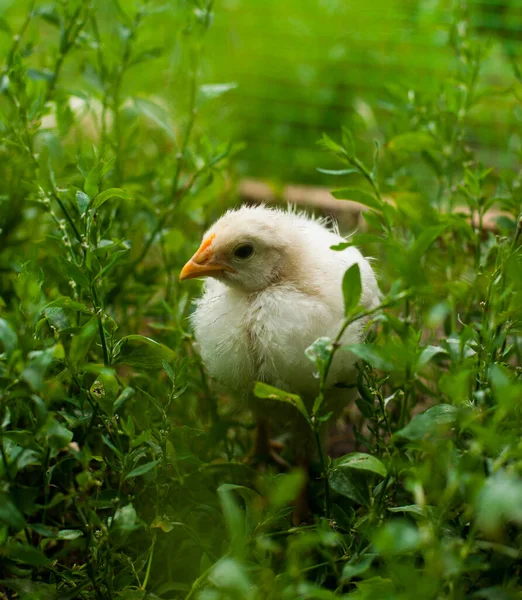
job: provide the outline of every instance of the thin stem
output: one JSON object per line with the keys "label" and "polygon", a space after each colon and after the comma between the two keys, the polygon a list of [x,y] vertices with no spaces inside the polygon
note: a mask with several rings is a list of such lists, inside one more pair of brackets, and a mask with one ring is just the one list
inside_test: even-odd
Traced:
{"label": "thin stem", "polygon": [[12,65],[14,57],[20,45],[24,35],[30,23],[34,16],[35,0],[32,0],[27,16],[22,25],[18,33],[13,38],[13,43],[9,52],[7,59],[6,64],[2,72],[2,75],[8,72]]}
{"label": "thin stem", "polygon": [[124,179],[124,170],[122,158],[122,133],[120,109],[121,103],[121,89],[124,77],[131,55],[132,45],[136,38],[137,31],[144,14],[143,10],[146,3],[139,8],[129,29],[129,34],[125,40],[121,62],[116,69],[112,95],[114,116],[115,146],[115,152],[116,158],[115,162],[116,184],[119,188]]}
{"label": "thin stem", "polygon": [[103,354],[104,360],[104,366],[110,366],[110,360],[105,335],[104,326],[103,328],[102,310],[99,304],[98,298],[96,290],[96,283],[93,283],[91,287],[93,299],[94,308],[97,315],[98,325],[99,331]]}
{"label": "thin stem", "polygon": [[195,597],[196,592],[198,592],[201,587],[208,577],[210,573],[216,565],[213,565],[210,567],[195,580],[188,594],[184,600],[190,600]]}
{"label": "thin stem", "polygon": [[357,321],[372,315],[385,308],[392,306],[410,296],[411,292],[410,290],[406,290],[387,301],[380,304],[370,309],[367,309],[353,316],[349,316],[344,322],[333,344],[333,348],[328,358],[324,371],[322,379],[326,382],[333,360],[335,354],[340,347],[342,338],[348,327]]}
{"label": "thin stem", "polygon": [[9,468],[9,464],[8,460],[3,443],[3,436],[0,436],[0,452],[2,456],[2,460],[4,464],[4,471],[8,480],[12,482],[12,479]]}
{"label": "thin stem", "polygon": [[[386,425],[387,432],[391,437],[392,433],[386,409],[384,402],[384,399],[380,391],[376,394],[378,400],[381,411],[385,425]],[[387,444],[385,444],[385,449],[389,452]]]}
{"label": "thin stem", "polygon": [[189,110],[189,120],[178,152],[176,158],[176,165],[171,190],[171,201],[175,201],[177,194],[182,165],[194,125],[197,112],[196,106],[197,86],[197,74],[199,67],[199,53],[192,54],[192,63],[190,83]]}
{"label": "thin stem", "polygon": [[329,486],[328,475],[328,470],[326,464],[325,458],[319,433],[316,418],[314,421],[314,434],[316,445],[318,450],[321,472],[323,480],[325,499],[324,505],[325,517],[330,520],[331,514],[331,502]]}
{"label": "thin stem", "polygon": [[[177,203],[175,202],[168,207],[168,209],[160,217],[138,256],[131,264],[129,270],[125,273],[127,275],[135,271],[137,267],[145,258],[156,237],[166,225],[170,216],[174,213]],[[176,198],[178,202],[188,194],[201,175],[209,169],[215,166],[224,156],[220,155],[212,160],[206,165],[194,173],[185,187],[180,192],[179,190]]]}
{"label": "thin stem", "polygon": [[82,237],[71,216],[65,205],[59,197],[56,191],[53,191],[52,196],[57,202],[65,216],[71,227],[77,240],[81,246],[82,241]]}
{"label": "thin stem", "polygon": [[154,554],[154,549],[156,541],[156,536],[154,536],[150,550],[145,577],[145,578],[142,585],[141,584],[141,589],[145,590],[147,586],[151,570],[153,554]]}
{"label": "thin stem", "polygon": [[[70,18],[68,27],[66,28],[61,37],[58,56],[54,67],[51,80],[45,96],[45,102],[48,102],[54,93],[59,76],[65,59],[67,54],[74,44],[80,32],[83,28],[87,19],[87,13],[81,21],[77,21],[82,10],[82,6],[79,6]],[[73,28],[77,24],[76,30]]]}

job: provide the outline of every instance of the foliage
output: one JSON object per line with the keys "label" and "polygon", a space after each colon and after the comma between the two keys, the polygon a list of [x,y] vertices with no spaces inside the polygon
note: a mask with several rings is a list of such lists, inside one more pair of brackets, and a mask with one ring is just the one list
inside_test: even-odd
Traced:
{"label": "foliage", "polygon": [[[479,75],[486,51],[467,34],[464,15],[456,14],[451,40],[458,61],[453,82],[429,97],[413,94],[397,97],[395,134],[372,154],[346,129],[339,143],[325,135],[322,144],[343,166],[327,175],[342,182],[334,194],[364,203],[367,228],[348,240],[375,256],[384,294],[379,309],[362,311],[359,270],[351,268],[344,278],[345,324],[370,317],[368,342],[350,348],[360,358],[357,411],[351,422],[358,450],[331,460],[321,449],[309,483],[312,514],[309,524],[292,526],[293,501],[306,482],[302,470],[258,472],[244,463],[252,436],[252,421],[212,387],[199,360],[186,319],[197,286],[180,288],[175,275],[199,242],[201,230],[228,204],[230,159],[235,149],[212,138],[198,122],[200,102],[217,103],[230,87],[201,81],[200,62],[212,16],[212,0],[186,0],[175,4],[174,75],[182,82],[172,103],[150,95],[139,74],[166,49],[154,45],[155,24],[168,7],[145,1],[130,9],[127,4],[74,1],[31,6],[19,24],[0,21],[0,34],[13,37],[0,74],[0,428],[0,584],[7,598],[192,599],[300,598],[409,599],[520,598],[522,503],[522,257],[521,172],[484,168],[469,145],[469,116],[484,97]],[[338,340],[319,339],[307,352],[324,384],[309,416],[299,397],[258,383],[257,394],[292,404],[315,432],[328,415],[322,412],[322,395],[332,357],[339,347]],[[502,209],[495,234],[487,227],[489,209]]]}

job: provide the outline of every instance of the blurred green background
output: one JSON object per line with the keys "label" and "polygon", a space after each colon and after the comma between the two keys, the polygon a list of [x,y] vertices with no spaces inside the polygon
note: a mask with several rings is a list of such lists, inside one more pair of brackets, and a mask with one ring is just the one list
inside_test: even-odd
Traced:
{"label": "blurred green background", "polygon": [[[492,88],[485,90],[488,98],[473,110],[473,133],[469,141],[487,163],[507,168],[520,144],[517,126],[516,98],[507,90],[514,82],[511,58],[518,54],[522,32],[522,0],[473,0],[469,2],[452,2],[448,0],[353,0],[219,0],[215,5],[215,20],[207,34],[199,70],[199,82],[208,100],[201,104],[199,126],[218,140],[242,141],[245,145],[234,164],[241,175],[289,182],[327,183],[327,179],[315,170],[318,165],[328,166],[324,153],[316,144],[323,131],[335,137],[343,124],[369,139],[390,134],[388,122],[404,131],[408,124],[398,122],[395,113],[407,114],[404,110],[412,101],[411,90],[433,92],[436,87],[458,85],[447,78],[456,60],[449,43],[451,19],[455,10],[469,17],[476,35],[494,42],[481,80]],[[134,66],[140,90],[149,89],[151,98],[160,98],[169,113],[183,115],[188,101],[188,62],[176,21],[189,4],[182,0],[176,0],[158,8],[154,23],[138,41],[150,53],[152,47],[158,58]],[[117,22],[117,12],[135,6],[130,0],[96,2],[108,30]],[[28,2],[0,0],[0,12],[12,23],[26,15]],[[70,74],[70,88],[86,86],[74,81],[78,69],[72,60],[64,67]],[[1,52],[10,47],[9,35],[0,35]],[[133,77],[126,77],[127,95],[133,94]],[[49,38],[55,37],[55,30],[49,25]],[[38,52],[32,57],[38,67]],[[88,69],[83,75],[89,81]],[[36,4],[45,9],[45,2]]]}

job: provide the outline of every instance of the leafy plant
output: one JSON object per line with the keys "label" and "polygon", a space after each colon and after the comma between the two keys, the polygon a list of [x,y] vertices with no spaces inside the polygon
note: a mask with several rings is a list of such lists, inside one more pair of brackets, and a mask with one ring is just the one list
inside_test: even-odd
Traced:
{"label": "leafy plant", "polygon": [[[187,327],[190,297],[175,281],[180,267],[193,252],[203,228],[229,204],[231,160],[235,147],[215,141],[198,119],[201,103],[218,103],[231,86],[205,80],[204,40],[212,21],[212,0],[187,0],[168,7],[145,1],[135,5],[74,0],[43,5],[32,3],[17,27],[0,20],[0,34],[12,38],[0,74],[0,513],[0,587],[7,598],[162,599],[298,598],[415,599],[520,598],[522,502],[522,307],[522,171],[485,168],[470,142],[470,116],[486,95],[478,77],[488,52],[468,34],[466,14],[457,12],[450,41],[455,51],[454,81],[429,98],[410,90],[396,96],[394,135],[370,151],[347,129],[338,142],[325,135],[321,144],[342,164],[323,173],[341,182],[333,195],[363,203],[365,226],[336,250],[355,244],[374,257],[384,294],[379,307],[367,312],[360,307],[361,283],[357,267],[345,273],[345,328],[356,320],[367,320],[368,342],[349,347],[359,358],[357,406],[344,426],[346,452],[329,459],[317,431],[330,418],[323,410],[324,383],[342,337],[318,340],[306,351],[323,384],[310,415],[297,395],[258,383],[255,393],[294,405],[316,435],[320,461],[311,467],[309,489],[313,517],[299,528],[292,525],[293,500],[307,482],[301,470],[259,472],[244,464],[252,437],[251,417],[238,411],[208,380]],[[157,43],[155,25],[168,8],[178,24],[172,40],[174,77],[180,82],[170,101],[147,94],[146,71],[168,47]],[[491,209],[501,210],[491,229]]]}

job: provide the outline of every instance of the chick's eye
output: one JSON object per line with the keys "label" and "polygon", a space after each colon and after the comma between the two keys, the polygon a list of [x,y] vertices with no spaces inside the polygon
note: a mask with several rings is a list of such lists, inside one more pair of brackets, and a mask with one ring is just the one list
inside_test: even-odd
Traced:
{"label": "chick's eye", "polygon": [[250,258],[254,253],[254,248],[252,244],[248,243],[238,245],[234,250],[233,253],[236,258],[243,260]]}

